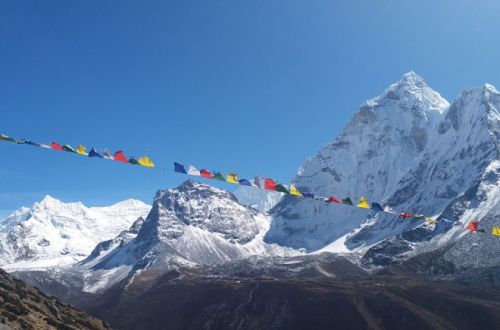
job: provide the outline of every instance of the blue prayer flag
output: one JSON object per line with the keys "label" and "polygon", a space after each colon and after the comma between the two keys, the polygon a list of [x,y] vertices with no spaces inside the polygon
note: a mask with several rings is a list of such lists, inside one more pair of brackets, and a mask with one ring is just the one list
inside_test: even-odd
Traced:
{"label": "blue prayer flag", "polygon": [[97,150],[94,148],[92,148],[89,153],[88,156],[90,157],[94,157],[103,158],[103,156],[99,154]]}
{"label": "blue prayer flag", "polygon": [[187,174],[187,172],[184,166],[176,162],[174,162],[174,171],[177,172]]}

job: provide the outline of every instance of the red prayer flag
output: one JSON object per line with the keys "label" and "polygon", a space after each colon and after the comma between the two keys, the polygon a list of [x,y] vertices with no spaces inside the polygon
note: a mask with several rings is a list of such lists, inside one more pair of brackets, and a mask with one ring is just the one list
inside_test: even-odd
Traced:
{"label": "red prayer flag", "polygon": [[337,203],[341,204],[341,200],[340,202],[336,197],[333,196],[329,198],[328,201],[329,202]]}
{"label": "red prayer flag", "polygon": [[405,218],[411,218],[412,216],[413,215],[409,212],[402,212],[401,214],[400,212],[400,217]]}
{"label": "red prayer flag", "polygon": [[129,162],[127,158],[123,152],[121,151],[117,151],[114,155],[114,160],[122,162],[127,163]]}
{"label": "red prayer flag", "polygon": [[203,177],[208,178],[212,178],[212,176],[211,172],[205,169],[201,169],[203,170],[200,170],[200,175]]}
{"label": "red prayer flag", "polygon": [[267,178],[265,179],[264,180],[264,188],[268,190],[271,190],[276,191],[276,182],[272,179]]}
{"label": "red prayer flag", "polygon": [[478,221],[472,221],[468,224],[467,229],[467,230],[472,231],[478,231],[478,227],[479,223]]}
{"label": "red prayer flag", "polygon": [[60,144],[53,142],[51,144],[51,148],[57,150],[64,151],[64,149]]}

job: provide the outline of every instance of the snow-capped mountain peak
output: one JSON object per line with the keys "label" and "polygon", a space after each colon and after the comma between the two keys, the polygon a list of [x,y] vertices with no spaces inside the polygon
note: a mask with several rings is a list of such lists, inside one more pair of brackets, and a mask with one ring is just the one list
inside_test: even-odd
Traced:
{"label": "snow-capped mountain peak", "polygon": [[43,199],[39,202],[34,203],[38,205],[48,206],[58,204],[62,204],[62,202],[57,199],[56,199],[49,195],[45,195]]}
{"label": "snow-capped mountain peak", "polygon": [[85,208],[85,206],[80,202],[68,203],[64,203],[61,201],[49,195],[47,195],[39,202],[34,203],[33,208],[33,209],[40,210],[44,209],[42,210],[54,211],[63,209],[70,210],[76,210]]}
{"label": "snow-capped mountain peak", "polygon": [[107,207],[87,207],[80,202],[72,203],[66,203],[47,195],[42,201],[34,203],[31,208],[21,208],[0,222],[0,266],[6,269],[28,269],[67,265],[81,260],[89,254],[97,243],[114,237],[123,230],[128,229],[133,222],[141,216],[145,216],[151,207],[142,202],[130,200]]}
{"label": "snow-capped mountain peak", "polygon": [[[95,291],[116,282],[137,271],[144,269],[164,271],[181,266],[206,265],[216,264],[253,255],[265,256],[273,254],[275,250],[282,253],[283,249],[275,245],[264,243],[263,238],[269,227],[269,217],[253,208],[241,205],[232,193],[204,184],[188,180],[175,189],[160,190],[156,194],[152,208],[137,234],[135,238],[123,244],[123,239],[119,237],[100,249],[80,264],[81,269],[87,269],[93,274],[86,286],[86,291]],[[129,235],[130,231],[124,235]]]}
{"label": "snow-capped mountain peak", "polygon": [[[481,179],[485,170],[498,156],[498,143],[500,136],[500,117],[498,113],[500,98],[495,88],[488,84],[481,88],[466,89],[451,105],[413,72],[404,75],[402,79],[389,87],[379,96],[365,103],[338,137],[319,151],[317,155],[305,162],[294,180],[299,189],[315,192],[325,196],[334,195],[355,198],[365,196],[394,208],[437,216],[444,210],[449,203],[463,194]],[[270,231],[266,236],[267,241],[295,247],[303,247],[313,251],[331,244],[338,251],[363,249],[419,225],[419,222],[401,222],[396,219],[380,214],[371,214],[340,206],[324,205],[305,200],[285,198],[273,210],[273,220]],[[433,235],[438,235],[444,228],[439,228]]]}
{"label": "snow-capped mountain peak", "polygon": [[453,129],[454,131],[464,133],[459,137],[462,138],[468,135],[471,142],[480,138],[489,139],[489,132],[498,130],[494,127],[499,119],[499,115],[500,93],[491,85],[488,84],[480,88],[466,88],[453,103],[445,114],[438,127],[438,132],[442,134],[446,133],[449,129]]}
{"label": "snow-capped mountain peak", "polygon": [[175,189],[161,190],[157,192],[155,199],[155,203],[160,200],[165,196],[169,196],[173,194],[178,196],[182,198],[178,202],[186,201],[190,199],[198,199],[207,197],[216,196],[227,199],[232,201],[237,202],[237,198],[231,193],[225,190],[220,189],[206,184],[201,183],[188,179]]}
{"label": "snow-capped mountain peak", "polygon": [[489,83],[485,83],[484,87],[483,88],[488,91],[496,94],[499,94],[498,90],[493,85]]}
{"label": "snow-capped mountain peak", "polygon": [[[188,180],[175,189],[170,189],[157,192],[153,205],[152,211],[148,217],[146,223],[154,223],[159,239],[168,239],[177,237],[188,228],[199,228],[215,234],[221,235],[226,239],[241,243],[251,241],[260,230],[255,218],[258,212],[250,210],[239,204],[237,198],[231,193],[208,185]],[[138,238],[142,237],[140,233]]]}
{"label": "snow-capped mountain peak", "polygon": [[[448,102],[438,93],[428,86],[422,77],[412,71],[404,74],[402,79],[388,87],[382,94],[365,102],[361,109],[362,110],[367,107],[379,112],[383,110],[389,110],[388,116],[394,116],[398,112],[406,112],[410,111],[417,112],[430,113],[434,112],[441,113],[449,106]],[[394,105],[388,108],[387,105]],[[376,107],[385,105],[385,107]]]}
{"label": "snow-capped mountain peak", "polygon": [[413,71],[403,74],[402,78],[397,82],[393,84],[386,90],[384,94],[386,94],[389,92],[398,92],[403,95],[409,91],[415,93],[421,93],[429,88],[427,84],[424,79]]}

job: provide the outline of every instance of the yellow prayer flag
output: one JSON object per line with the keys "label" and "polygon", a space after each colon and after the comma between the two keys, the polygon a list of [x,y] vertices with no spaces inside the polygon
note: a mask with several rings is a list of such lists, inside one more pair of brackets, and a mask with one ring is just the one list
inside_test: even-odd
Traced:
{"label": "yellow prayer flag", "polygon": [[500,237],[500,227],[498,227],[495,225],[494,224],[492,231],[493,236],[497,236]]}
{"label": "yellow prayer flag", "polygon": [[433,218],[429,217],[425,217],[424,220],[427,222],[435,223],[436,222]]}
{"label": "yellow prayer flag", "polygon": [[238,184],[239,184],[238,177],[237,179],[237,174],[235,173],[229,173],[226,178],[226,181],[231,183]]}
{"label": "yellow prayer flag", "polygon": [[139,158],[138,163],[143,166],[150,167],[152,167],[151,168],[155,166],[154,164],[149,157],[145,156],[141,156],[143,157]]}
{"label": "yellow prayer flag", "polygon": [[77,153],[81,155],[88,156],[88,153],[86,151],[86,147],[82,145],[79,145],[76,150]]}
{"label": "yellow prayer flag", "polygon": [[300,197],[304,197],[303,196],[296,187],[292,184],[290,184],[290,194]]}
{"label": "yellow prayer flag", "polygon": [[364,208],[369,209],[370,207],[369,203],[367,199],[368,198],[362,197],[359,200],[359,204],[358,202],[357,207],[362,208]]}

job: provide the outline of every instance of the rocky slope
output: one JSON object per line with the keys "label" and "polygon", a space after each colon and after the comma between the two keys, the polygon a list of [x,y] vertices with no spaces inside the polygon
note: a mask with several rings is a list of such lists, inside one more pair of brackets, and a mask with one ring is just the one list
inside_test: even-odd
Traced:
{"label": "rocky slope", "polygon": [[[159,277],[152,277],[148,271],[137,274],[132,281],[123,281],[85,304],[84,308],[89,312],[107,320],[119,329],[174,329],[227,328],[250,329],[262,328],[291,329],[331,328],[340,329],[471,329],[475,328],[494,329],[500,325],[500,304],[498,296],[476,288],[467,290],[449,285],[439,285],[429,284],[408,276],[396,273],[377,276],[366,276],[364,271],[340,257],[307,256],[276,260],[276,269],[270,260],[246,260],[237,265],[233,263],[210,269],[187,272],[171,271]],[[241,273],[228,275],[227,269],[239,269]]]}
{"label": "rocky slope", "polygon": [[52,297],[47,296],[37,289],[29,286],[19,280],[13,278],[0,269],[0,329],[107,329],[111,329],[109,325],[69,306]]}

